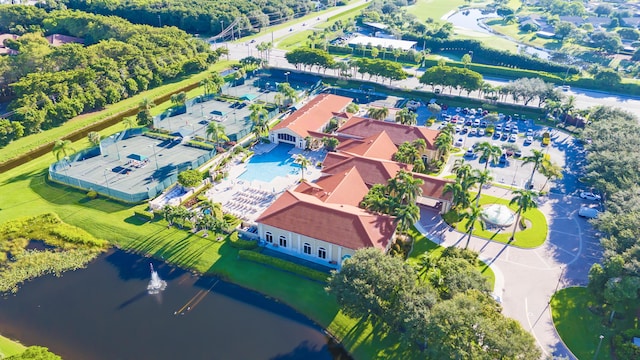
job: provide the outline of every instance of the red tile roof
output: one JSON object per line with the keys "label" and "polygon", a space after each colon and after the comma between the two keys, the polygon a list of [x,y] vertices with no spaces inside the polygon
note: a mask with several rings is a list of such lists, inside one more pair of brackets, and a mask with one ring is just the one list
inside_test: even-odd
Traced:
{"label": "red tile roof", "polygon": [[411,142],[417,139],[424,139],[427,145],[427,150],[435,150],[435,140],[440,131],[438,131],[419,126],[402,125],[402,124],[376,120],[368,118],[353,117],[337,130],[338,134],[353,136],[359,138],[367,138],[385,131],[397,147],[407,141]]}
{"label": "red tile roof", "polygon": [[312,195],[324,202],[330,203],[345,204],[354,206],[358,206],[368,192],[369,189],[356,168],[353,167],[345,172],[323,176],[314,183],[302,182],[294,191]]}
{"label": "red tile roof", "polygon": [[323,202],[314,196],[290,191],[286,191],[258,218],[257,222],[355,250],[372,246],[386,251],[390,240],[396,229],[394,218],[390,216],[373,214],[367,211],[351,205],[327,203]]}
{"label": "red tile roof", "polygon": [[412,177],[422,179],[424,183],[421,187],[422,189],[422,196],[439,199],[445,199],[450,201],[453,198],[451,193],[444,194],[444,186],[448,183],[452,183],[452,180],[444,179],[419,173],[412,173]]}
{"label": "red tile roof", "polygon": [[337,148],[338,151],[366,157],[389,160],[393,160],[393,155],[399,150],[385,131],[382,132],[364,139],[352,139],[342,142]]}
{"label": "red tile roof", "polygon": [[286,128],[304,138],[310,135],[308,131],[321,131],[324,126],[335,116],[340,117],[347,117],[344,112],[346,107],[353,99],[346,97],[330,94],[322,94],[317,96],[287,118],[272,128],[272,131]]}
{"label": "red tile roof", "polygon": [[333,152],[327,154],[323,163],[323,167],[322,172],[326,174],[333,174],[342,173],[354,167],[357,169],[366,184],[370,187],[376,184],[386,184],[389,179],[395,177],[398,171],[402,169],[409,171],[412,167],[409,165],[397,162],[386,160],[369,158],[345,153],[337,153]]}

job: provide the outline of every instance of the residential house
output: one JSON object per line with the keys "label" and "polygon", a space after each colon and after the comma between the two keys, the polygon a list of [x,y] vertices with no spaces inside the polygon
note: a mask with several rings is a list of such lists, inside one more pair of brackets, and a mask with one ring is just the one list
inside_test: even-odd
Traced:
{"label": "residential house", "polygon": [[55,47],[61,46],[70,43],[76,43],[85,45],[84,44],[84,39],[76,37],[58,34],[53,34],[45,37],[49,43],[51,45]]}
{"label": "residential house", "polygon": [[14,50],[6,47],[5,44],[4,44],[6,40],[16,40],[19,36],[12,34],[0,34],[0,55],[14,55],[18,52]]}

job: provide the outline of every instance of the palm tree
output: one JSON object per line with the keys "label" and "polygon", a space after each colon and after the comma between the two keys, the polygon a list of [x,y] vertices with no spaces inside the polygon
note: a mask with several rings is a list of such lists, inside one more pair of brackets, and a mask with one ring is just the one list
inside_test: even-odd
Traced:
{"label": "palm tree", "polygon": [[389,114],[389,109],[385,107],[377,108],[373,107],[371,108],[370,108],[368,112],[368,116],[376,120],[382,120],[386,119]]}
{"label": "palm tree", "polygon": [[421,187],[424,183],[423,179],[415,178],[408,171],[400,170],[394,178],[389,181],[392,196],[396,197],[399,203],[404,204],[415,204],[416,198],[422,194],[422,189]]}
{"label": "palm tree", "polygon": [[563,179],[562,167],[550,161],[545,159],[541,164],[539,169],[540,173],[544,175],[546,179],[545,182],[541,188],[543,191],[549,180],[554,179]]}
{"label": "palm tree", "polygon": [[212,72],[208,77],[200,81],[200,85],[203,86],[205,95],[213,94],[217,94],[221,89],[225,82],[223,77],[217,72]]}
{"label": "palm tree", "polygon": [[417,122],[417,114],[411,111],[406,108],[402,109],[396,113],[395,121],[401,124],[406,125],[415,125]]}
{"label": "palm tree", "polygon": [[136,127],[138,124],[135,118],[133,117],[127,117],[123,119],[122,124],[124,125],[125,129],[125,130],[131,128]]}
{"label": "palm tree", "polygon": [[301,169],[301,179],[300,181],[304,180],[304,170],[308,168],[311,164],[311,160],[301,154],[296,154],[294,162],[298,164],[300,164],[299,165]]}
{"label": "palm tree", "polygon": [[71,147],[72,143],[70,140],[56,140],[53,147],[52,152],[59,162],[61,158],[66,159],[68,159],[68,157],[71,153],[75,152],[75,150],[72,146]]}
{"label": "palm tree", "polygon": [[139,105],[139,111],[136,118],[139,125],[146,126],[152,125],[153,121],[153,117],[151,113],[150,109],[156,105],[153,102],[147,98],[144,98]]}
{"label": "palm tree", "polygon": [[486,171],[490,162],[496,164],[502,154],[502,150],[499,146],[490,144],[489,142],[483,142],[478,144],[474,150],[474,153],[479,153],[481,154],[479,159],[480,161],[484,160],[485,162],[484,170]]}
{"label": "palm tree", "polygon": [[484,231],[484,224],[481,220],[481,212],[482,214],[481,208],[476,205],[471,205],[468,211],[462,214],[462,218],[467,220],[465,223],[465,228],[467,235],[467,240],[465,245],[465,249],[468,248],[472,234],[474,230],[476,222],[479,222]]}
{"label": "palm tree", "polygon": [[298,96],[296,90],[291,87],[289,83],[281,83],[279,84],[278,85],[278,92],[283,95],[287,99],[294,103],[298,101]]}
{"label": "palm tree", "polygon": [[206,129],[206,134],[207,138],[215,138],[215,142],[218,146],[221,140],[229,141],[229,139],[225,132],[225,129],[223,125],[216,122],[210,122]]}
{"label": "palm tree", "polygon": [[473,180],[471,176],[472,172],[472,168],[471,165],[465,162],[464,159],[456,159],[452,168],[453,173],[457,176],[455,177],[460,180],[463,185],[466,185],[466,190],[470,187]]}
{"label": "palm tree", "polygon": [[238,68],[240,69],[236,70],[233,76],[234,76],[234,86],[237,86],[237,83],[239,80],[244,78],[246,74],[246,71],[242,68]]}
{"label": "palm tree", "polygon": [[101,140],[101,136],[98,132],[94,131],[92,131],[88,133],[88,139],[92,145],[97,146],[99,145]]}
{"label": "palm tree", "polygon": [[443,189],[443,194],[452,193],[452,206],[455,208],[466,208],[469,203],[468,193],[461,182],[457,179],[455,183],[446,183]]}
{"label": "palm tree", "polygon": [[532,163],[534,164],[530,178],[528,182],[528,186],[533,189],[533,178],[538,167],[545,159],[545,155],[542,151],[533,149],[532,152],[533,155],[529,156],[523,158],[523,164]]}
{"label": "palm tree", "polygon": [[475,182],[478,183],[478,192],[476,196],[476,206],[479,206],[479,202],[484,184],[485,184],[493,180],[492,176],[491,176],[489,171],[486,170],[482,171],[475,169],[472,176],[473,177]]}
{"label": "palm tree", "polygon": [[434,145],[438,153],[438,158],[440,158],[448,154],[452,147],[452,140],[453,140],[450,134],[446,132],[440,132],[436,138]]}
{"label": "palm tree", "polygon": [[398,226],[399,232],[403,233],[419,220],[420,216],[420,211],[419,207],[415,204],[410,203],[403,205],[397,207],[394,215],[395,217],[394,221]]}
{"label": "palm tree", "polygon": [[510,242],[514,240],[515,232],[519,225],[521,214],[529,209],[536,208],[537,204],[534,200],[535,193],[533,191],[525,189],[519,189],[513,191],[514,196],[509,203],[509,205],[515,204],[518,206],[517,215],[512,234],[510,238]]}
{"label": "palm tree", "polygon": [[561,104],[561,109],[563,113],[564,119],[565,124],[569,115],[570,116],[575,108],[575,104],[576,98],[572,95],[568,97],[567,98],[565,102]]}

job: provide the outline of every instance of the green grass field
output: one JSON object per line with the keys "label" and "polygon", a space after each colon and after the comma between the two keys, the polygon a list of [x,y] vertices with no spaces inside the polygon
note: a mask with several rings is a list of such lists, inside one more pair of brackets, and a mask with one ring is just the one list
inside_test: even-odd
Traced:
{"label": "green grass field", "polygon": [[610,354],[611,350],[609,341],[613,330],[603,325],[603,318],[595,314],[589,310],[589,303],[594,301],[586,288],[580,287],[570,287],[559,291],[553,296],[550,303],[554,325],[563,341],[572,352],[579,359],[593,359],[598,345],[600,335],[604,335],[605,337],[598,355],[598,360],[608,360],[612,359]]}
{"label": "green grass field", "polygon": [[[418,0],[414,5],[407,7],[408,12],[416,16],[418,21],[425,22],[427,18],[431,18],[439,22],[443,16],[461,6],[467,3],[463,0]],[[473,5],[487,2],[483,1],[472,1],[471,4]]]}
{"label": "green grass field", "polygon": [[[509,244],[522,248],[534,248],[543,244],[547,237],[548,229],[548,225],[544,215],[539,209],[530,209],[522,214],[522,217],[530,222],[530,226],[524,230],[516,231],[514,241]],[[477,222],[474,227],[473,235],[482,238],[501,243],[508,243],[511,233],[510,231],[503,232],[503,231],[492,229],[483,230],[479,222]],[[510,199],[497,198],[483,194],[480,200],[480,205],[502,204],[508,206],[515,213],[518,208],[514,205],[509,205]],[[460,232],[466,233],[464,220],[456,224],[456,230]]]}
{"label": "green grass field", "polygon": [[26,349],[25,346],[0,335],[0,359],[14,355],[16,355],[20,353]]}

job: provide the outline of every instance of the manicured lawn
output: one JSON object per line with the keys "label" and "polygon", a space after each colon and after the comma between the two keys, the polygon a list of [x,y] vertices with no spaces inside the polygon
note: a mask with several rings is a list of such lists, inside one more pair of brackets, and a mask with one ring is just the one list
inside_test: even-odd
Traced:
{"label": "manicured lawn", "polygon": [[61,126],[22,138],[12,142],[8,145],[0,150],[0,163],[19,156],[24,153],[41,145],[49,143],[61,138],[74,131],[95,123],[107,117],[129,109],[137,107],[140,102],[145,98],[153,99],[181,88],[193,83],[197,83],[208,75],[212,71],[219,71],[228,67],[231,62],[227,61],[220,61],[212,66],[208,71],[193,75],[185,78],[136,95],[130,98],[108,106],[103,110],[97,112],[84,114],[73,119]]}
{"label": "manicured lawn", "polygon": [[26,348],[25,346],[0,335],[0,359],[3,358],[18,354],[25,350]]}
{"label": "manicured lawn", "polygon": [[[407,12],[416,16],[418,21],[425,22],[428,17],[438,21],[442,18],[442,16],[459,7],[465,4],[465,0],[418,0],[414,5],[407,7]],[[472,1],[472,5],[476,5],[476,1]],[[485,3],[483,0],[477,3]]]}
{"label": "manicured lawn", "polygon": [[586,288],[582,287],[570,287],[559,291],[552,297],[550,307],[551,305],[552,316],[555,327],[563,341],[578,359],[593,359],[598,345],[600,335],[604,335],[601,348],[598,354],[598,360],[607,360],[611,359],[610,352],[611,329],[603,324],[603,317],[595,314],[589,310],[590,302],[594,301]]}
{"label": "manicured lawn", "polygon": [[[534,248],[543,244],[547,237],[548,229],[548,225],[544,215],[539,209],[530,209],[521,215],[530,222],[530,226],[524,230],[516,231],[514,240],[511,245],[523,248]],[[473,235],[494,241],[507,244],[512,233],[509,231],[503,232],[499,230],[482,230],[481,226],[479,222],[475,225]],[[510,199],[506,199],[498,198],[486,195],[482,195],[480,202],[480,206],[495,204],[500,204],[507,205],[515,213],[517,210],[517,206],[509,204]],[[466,232],[465,225],[465,221],[461,221],[455,225],[457,231]]]}
{"label": "manicured lawn", "polygon": [[297,48],[301,46],[306,46],[308,38],[313,32],[312,30],[305,30],[303,31],[299,31],[291,33],[291,35],[286,37],[282,40],[277,43],[277,48],[285,50],[291,50]]}
{"label": "manicured lawn", "polygon": [[370,5],[369,3],[365,3],[354,8],[350,10],[334,16],[328,18],[326,22],[313,26],[316,28],[323,29],[332,26],[336,21],[340,20],[344,22],[348,20],[349,18],[354,19],[358,15],[359,15],[362,10]]}

